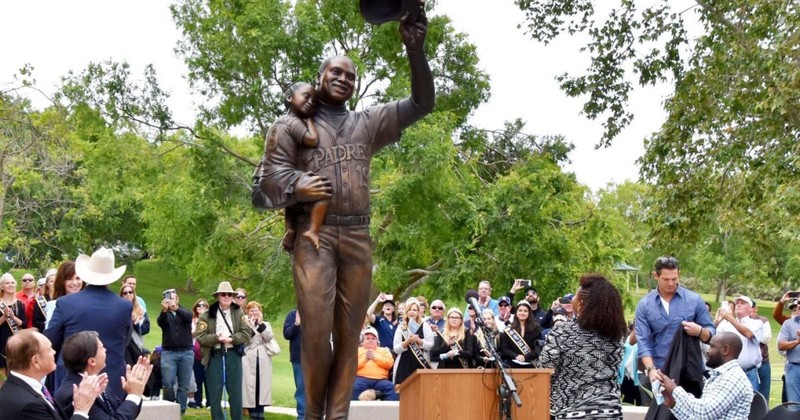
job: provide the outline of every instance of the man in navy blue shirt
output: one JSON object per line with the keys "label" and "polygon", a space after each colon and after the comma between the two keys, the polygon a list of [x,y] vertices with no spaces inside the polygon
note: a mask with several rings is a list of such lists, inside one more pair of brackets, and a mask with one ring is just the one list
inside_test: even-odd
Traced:
{"label": "man in navy blue shirt", "polygon": [[[389,348],[393,355],[393,342],[398,323],[398,316],[395,310],[395,306],[394,301],[390,299],[392,296],[381,291],[367,311],[367,317],[371,326],[377,330],[378,334],[379,346]],[[382,304],[381,315],[375,315],[375,310],[379,304]]]}
{"label": "man in navy blue shirt", "polygon": [[[715,332],[715,327],[703,300],[698,294],[679,285],[679,264],[676,258],[668,256],[657,258],[653,274],[658,286],[639,301],[635,314],[635,329],[638,342],[638,357],[642,360],[647,378],[652,382],[659,377],[658,370],[663,368],[672,344],[672,340],[677,328],[682,328],[689,336],[697,336],[707,344]],[[646,380],[644,386],[649,386]]]}
{"label": "man in navy blue shirt", "polygon": [[290,361],[292,365],[295,384],[296,388],[295,395],[297,415],[297,420],[303,420],[305,413],[305,388],[300,359],[301,339],[301,314],[295,308],[288,313],[284,323],[283,334],[284,338],[290,342]]}

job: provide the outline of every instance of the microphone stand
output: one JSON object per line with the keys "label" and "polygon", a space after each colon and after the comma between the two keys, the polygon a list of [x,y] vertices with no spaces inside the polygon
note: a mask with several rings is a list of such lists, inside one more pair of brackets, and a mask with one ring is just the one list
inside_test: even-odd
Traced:
{"label": "microphone stand", "polygon": [[506,370],[501,361],[501,359],[494,345],[494,332],[490,331],[483,321],[483,320],[476,316],[476,322],[480,327],[483,332],[485,337],[490,338],[486,340],[486,344],[501,379],[501,383],[498,388],[497,392],[500,398],[499,408],[500,420],[512,420],[511,411],[511,399],[512,397],[517,407],[522,407],[522,402],[517,392],[516,386],[513,380]]}

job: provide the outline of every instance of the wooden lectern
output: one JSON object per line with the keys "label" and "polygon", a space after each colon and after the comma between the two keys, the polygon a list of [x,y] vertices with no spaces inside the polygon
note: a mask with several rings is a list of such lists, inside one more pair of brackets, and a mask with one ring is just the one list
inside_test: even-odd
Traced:
{"label": "wooden lectern", "polygon": [[[497,394],[497,390],[502,381],[496,369],[419,369],[400,386],[400,420],[433,420],[470,419],[483,420],[498,419],[500,398]],[[522,420],[540,419],[545,420],[550,418],[550,379],[553,369],[508,369],[507,371],[515,382],[523,406],[518,407],[512,402],[512,418]]]}

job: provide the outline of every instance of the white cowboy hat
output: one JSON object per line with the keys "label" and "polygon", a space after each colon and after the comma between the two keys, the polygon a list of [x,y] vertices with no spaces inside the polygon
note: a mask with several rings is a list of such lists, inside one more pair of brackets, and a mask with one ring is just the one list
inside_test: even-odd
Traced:
{"label": "white cowboy hat", "polygon": [[83,254],[78,256],[75,262],[75,270],[80,279],[89,285],[104,286],[112,283],[119,279],[125,272],[127,266],[124,265],[114,269],[114,256],[113,251],[102,246],[90,256]]}
{"label": "white cowboy hat", "polygon": [[220,293],[235,293],[235,292],[231,286],[230,282],[226,281],[224,281],[219,283],[218,288],[213,294],[215,296]]}

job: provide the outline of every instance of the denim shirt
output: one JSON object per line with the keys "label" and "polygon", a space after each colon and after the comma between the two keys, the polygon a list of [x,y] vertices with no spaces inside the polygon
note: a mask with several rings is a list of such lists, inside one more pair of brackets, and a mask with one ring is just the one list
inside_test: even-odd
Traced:
{"label": "denim shirt", "polygon": [[689,321],[697,323],[714,335],[716,330],[713,324],[710,314],[707,310],[704,302],[698,294],[680,286],[669,303],[669,315],[665,311],[657,288],[650,292],[639,301],[635,314],[635,329],[638,342],[638,357],[652,357],[656,367],[662,369],[671,346],[674,333],[681,325],[682,321]]}

